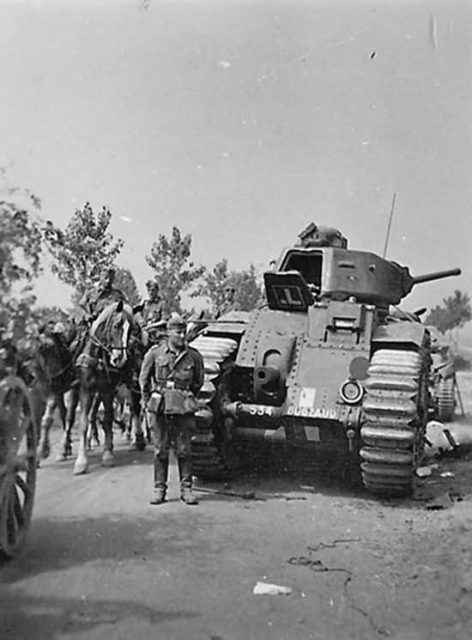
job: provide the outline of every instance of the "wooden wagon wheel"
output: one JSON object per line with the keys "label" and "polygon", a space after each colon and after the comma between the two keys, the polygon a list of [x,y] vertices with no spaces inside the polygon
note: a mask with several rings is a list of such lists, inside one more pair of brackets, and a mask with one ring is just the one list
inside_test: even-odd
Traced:
{"label": "wooden wagon wheel", "polygon": [[33,412],[28,389],[22,380],[14,376],[8,376],[0,381],[0,558],[11,559],[19,553],[25,541],[31,519],[35,494],[37,466],[36,455],[37,436]]}

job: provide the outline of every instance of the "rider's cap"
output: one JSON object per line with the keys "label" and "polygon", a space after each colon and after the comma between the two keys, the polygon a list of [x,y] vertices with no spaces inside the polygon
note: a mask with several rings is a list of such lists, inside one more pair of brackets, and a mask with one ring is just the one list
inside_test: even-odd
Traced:
{"label": "rider's cap", "polygon": [[173,314],[169,320],[167,324],[167,327],[169,330],[174,329],[186,329],[187,324],[186,323],[186,322],[182,317],[177,314]]}

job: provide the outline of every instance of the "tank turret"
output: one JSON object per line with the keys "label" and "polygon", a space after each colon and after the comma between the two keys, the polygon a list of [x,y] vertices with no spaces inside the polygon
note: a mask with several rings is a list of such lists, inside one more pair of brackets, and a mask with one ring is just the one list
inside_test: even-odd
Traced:
{"label": "tank turret", "polygon": [[[276,275],[291,272],[298,272],[314,298],[325,299],[346,300],[353,297],[358,301],[386,308],[390,305],[396,305],[411,292],[412,288],[417,284],[457,275],[462,272],[458,268],[412,277],[408,268],[369,252],[344,249],[337,246],[327,245],[308,246],[296,245],[283,250],[272,271],[264,276],[269,304],[274,295],[269,289],[276,286],[277,278],[281,283],[285,278]],[[300,284],[301,289],[305,286]]]}

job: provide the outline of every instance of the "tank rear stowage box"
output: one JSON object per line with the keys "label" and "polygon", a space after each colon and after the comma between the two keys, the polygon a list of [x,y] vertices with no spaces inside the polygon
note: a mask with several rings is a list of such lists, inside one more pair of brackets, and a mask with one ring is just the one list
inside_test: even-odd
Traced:
{"label": "tank rear stowage box", "polygon": [[417,283],[460,274],[457,269],[413,277],[407,268],[369,252],[349,250],[345,239],[336,229],[315,227],[296,245],[284,250],[271,271],[263,274],[267,305],[250,313],[234,312],[209,323],[204,333],[191,344],[202,353],[205,363],[205,382],[200,396],[201,408],[197,415],[198,431],[193,440],[195,473],[203,477],[218,477],[228,471],[226,455],[234,443],[268,440],[320,451],[344,452],[360,467],[364,486],[374,493],[401,495],[411,492],[417,467],[423,452],[425,427],[430,409],[431,349],[429,330],[412,313],[393,313],[389,306],[398,304]]}

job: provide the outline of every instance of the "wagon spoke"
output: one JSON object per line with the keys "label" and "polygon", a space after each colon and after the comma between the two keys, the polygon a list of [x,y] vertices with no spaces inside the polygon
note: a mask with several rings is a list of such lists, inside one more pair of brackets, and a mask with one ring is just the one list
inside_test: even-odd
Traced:
{"label": "wagon spoke", "polygon": [[17,475],[16,478],[16,483],[18,487],[22,490],[25,496],[27,496],[31,493],[31,489],[22,477],[23,476]]}
{"label": "wagon spoke", "polygon": [[20,529],[18,521],[16,515],[16,506],[15,502],[18,498],[15,490],[10,495],[8,503],[7,522],[7,538],[10,545],[15,545],[18,538]]}
{"label": "wagon spoke", "polygon": [[29,461],[30,457],[28,455],[24,454],[22,455],[18,455],[16,458],[15,463],[13,468],[15,473],[23,472],[27,472],[29,467]]}
{"label": "wagon spoke", "polygon": [[23,506],[19,495],[17,490],[15,489],[13,493],[13,500],[14,505],[13,505],[15,517],[18,524],[18,528],[21,529],[24,527],[25,522],[25,518],[23,510]]}

